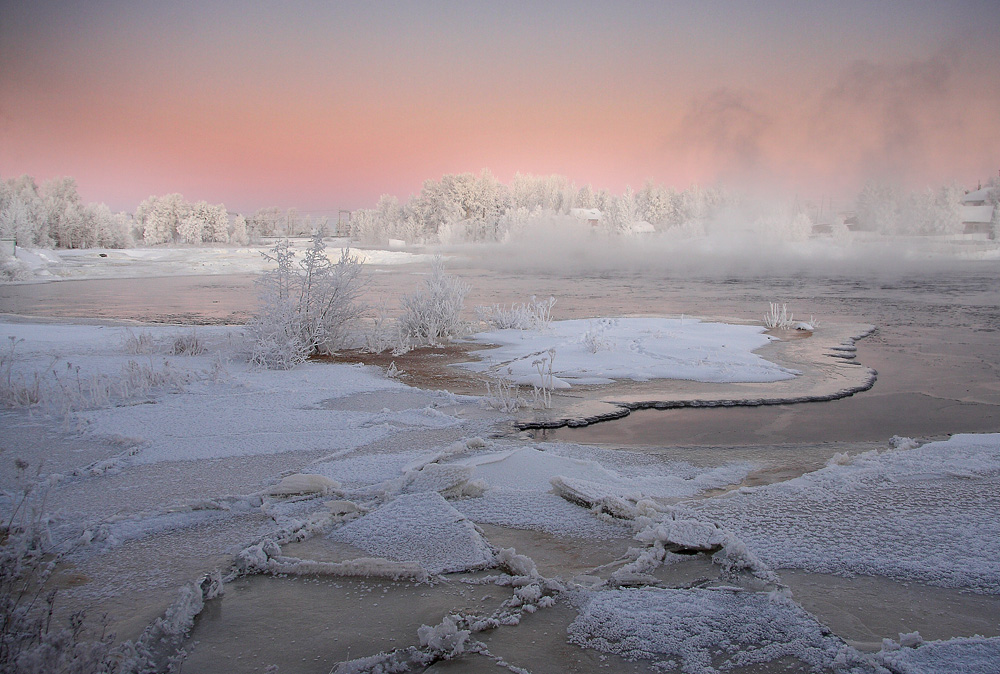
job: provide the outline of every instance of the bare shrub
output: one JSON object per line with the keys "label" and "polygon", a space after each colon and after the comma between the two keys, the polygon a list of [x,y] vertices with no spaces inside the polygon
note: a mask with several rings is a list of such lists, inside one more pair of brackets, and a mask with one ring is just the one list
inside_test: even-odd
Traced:
{"label": "bare shrub", "polygon": [[8,346],[5,352],[0,353],[0,403],[7,407],[27,407],[38,404],[41,399],[41,380],[36,372],[32,381],[25,381],[22,376],[15,377],[13,371],[16,347],[22,341],[10,335]]}

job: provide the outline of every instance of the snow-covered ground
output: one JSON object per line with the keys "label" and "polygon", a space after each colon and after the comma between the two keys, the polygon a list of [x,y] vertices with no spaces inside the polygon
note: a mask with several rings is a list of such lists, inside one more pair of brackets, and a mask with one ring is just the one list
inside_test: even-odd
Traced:
{"label": "snow-covered ground", "polygon": [[[52,544],[67,554],[56,576],[63,610],[109,611],[121,638],[137,639],[146,627],[164,648],[187,644],[186,672],[235,671],[240,654],[257,653],[265,634],[278,644],[245,667],[260,670],[273,663],[285,672],[446,671],[444,660],[456,659],[460,671],[718,671],[730,666],[780,666],[792,660],[813,671],[896,672],[995,671],[1000,660],[1000,627],[981,615],[1000,615],[999,529],[1000,435],[959,435],[935,443],[886,437],[880,448],[830,454],[826,467],[759,483],[764,464],[737,451],[679,458],[677,452],[541,442],[512,431],[509,416],[483,406],[477,398],[414,389],[373,366],[311,362],[285,372],[255,372],[240,359],[240,327],[132,326],[29,322],[12,317],[0,323],[0,384],[8,404],[1,412],[0,511],[11,512],[22,486],[33,485]],[[797,376],[753,352],[770,340],[757,327],[693,319],[595,317],[555,323],[537,334],[512,330],[477,337],[500,345],[479,366],[502,363],[530,383],[537,360],[555,348],[555,376],[571,385],[689,376],[683,365],[694,363],[708,382],[733,382]],[[944,601],[957,617],[944,628],[940,618],[879,614],[878,600],[855,617],[887,640],[877,645],[850,629],[830,631],[830,616],[858,611],[830,600],[827,608],[806,608],[784,573],[815,578],[862,575],[928,589],[925,613],[939,615]],[[265,586],[273,573],[311,582],[288,612]],[[232,613],[268,612],[267,629],[249,627],[250,649],[231,622]],[[333,598],[342,623],[329,621]],[[371,638],[337,638],[355,629]],[[197,613],[190,642],[181,640]]]}
{"label": "snow-covered ground", "polygon": [[591,320],[554,321],[543,329],[533,330],[508,329],[479,333],[474,336],[475,341],[499,346],[473,353],[483,359],[463,366],[475,371],[498,370],[520,385],[546,386],[545,373],[552,371],[550,387],[561,389],[584,384],[607,384],[617,380],[648,381],[652,379],[679,379],[709,382],[767,382],[793,378],[796,373],[769,362],[754,353],[774,338],[763,334],[764,327],[707,322],[692,318],[600,318]]}
{"label": "snow-covered ground", "polygon": [[[115,249],[17,249],[16,256],[28,269],[27,281],[43,281],[109,278],[135,278],[155,276],[240,274],[258,273],[269,266],[260,252],[268,250],[268,245],[263,243],[254,246],[238,247],[166,247]],[[367,249],[351,248],[350,240],[333,239],[328,242],[327,254],[335,261],[339,258],[343,249],[348,248],[364,263],[378,265],[396,265],[426,262],[431,256],[395,250]],[[309,240],[295,239],[289,248],[300,255],[309,247]]]}

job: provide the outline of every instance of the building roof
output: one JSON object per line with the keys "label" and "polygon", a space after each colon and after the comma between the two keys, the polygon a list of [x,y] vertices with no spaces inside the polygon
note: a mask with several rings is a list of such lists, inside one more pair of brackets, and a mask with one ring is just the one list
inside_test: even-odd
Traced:
{"label": "building roof", "polygon": [[961,202],[965,204],[976,202],[988,202],[990,199],[994,188],[987,186],[967,193],[962,197]]}
{"label": "building roof", "polygon": [[586,220],[602,220],[602,213],[599,209],[593,208],[588,209],[586,208],[574,208],[570,210],[570,214],[575,217]]}

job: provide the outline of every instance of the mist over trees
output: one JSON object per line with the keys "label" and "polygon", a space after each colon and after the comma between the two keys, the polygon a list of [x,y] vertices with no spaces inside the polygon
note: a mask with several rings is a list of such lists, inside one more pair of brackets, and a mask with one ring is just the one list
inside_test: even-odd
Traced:
{"label": "mist over trees", "polygon": [[[715,187],[705,189],[695,186],[679,191],[648,180],[637,192],[628,187],[620,196],[587,184],[579,187],[565,177],[518,174],[506,185],[486,169],[479,173],[452,174],[425,181],[420,192],[403,203],[395,196],[383,195],[373,207],[356,210],[351,215],[348,235],[364,244],[387,245],[392,239],[412,243],[468,243],[504,241],[556,220],[588,220],[610,235],[633,232],[637,223],[648,223],[655,230],[698,236],[724,225],[737,231],[809,236],[817,213],[806,207],[775,209],[763,216],[740,194]],[[329,232],[326,220],[300,216],[295,209],[262,208],[249,215],[231,214],[222,203],[190,202],[177,193],[148,197],[133,213],[113,213],[105,204],[84,204],[72,178],[55,178],[39,185],[28,175],[0,181],[0,238],[15,239],[21,247],[96,248],[214,243],[244,245],[261,241],[264,237],[301,236]],[[908,192],[889,184],[869,183],[860,191],[850,213],[841,212],[833,219],[850,219],[854,228],[887,235],[941,235],[962,233],[961,187],[951,186]],[[1000,185],[994,185],[994,200],[1000,193]]]}
{"label": "mist over trees", "polygon": [[932,235],[957,234],[962,232],[961,199],[965,191],[955,185],[907,193],[892,185],[881,183],[869,183],[862,189],[857,198],[855,207],[858,229],[886,234],[909,235]]}
{"label": "mist over trees", "polygon": [[485,169],[478,175],[467,173],[443,176],[440,180],[426,180],[420,193],[401,205],[396,197],[384,194],[374,208],[354,210],[351,220],[351,236],[367,244],[386,244],[390,238],[411,242],[431,242],[454,243],[500,241],[543,218],[570,217],[575,209],[595,209],[601,212],[601,227],[616,234],[628,231],[635,222],[644,221],[661,230],[708,217],[730,198],[722,189],[693,187],[680,192],[649,182],[637,193],[628,188],[623,195],[613,195],[603,189],[595,190],[590,184],[579,187],[563,176],[535,176],[517,173],[507,186]]}

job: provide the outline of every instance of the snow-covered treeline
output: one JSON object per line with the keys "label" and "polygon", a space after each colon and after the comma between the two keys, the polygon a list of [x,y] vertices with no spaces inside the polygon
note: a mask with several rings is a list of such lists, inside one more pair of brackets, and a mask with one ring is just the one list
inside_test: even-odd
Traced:
{"label": "snow-covered treeline", "polygon": [[[963,232],[961,201],[965,191],[957,185],[907,192],[892,184],[875,182],[864,185],[856,200],[855,207],[858,229],[892,235],[929,235],[958,234]],[[994,189],[992,193],[996,195],[1000,194],[1000,189]]]}
{"label": "snow-covered treeline", "polygon": [[19,246],[29,248],[127,248],[137,245],[149,246],[170,243],[198,244],[207,242],[245,244],[265,236],[308,234],[326,224],[299,217],[295,209],[262,208],[249,217],[229,213],[224,204],[210,204],[204,201],[190,202],[178,193],[150,197],[140,203],[134,214],[126,212],[113,213],[105,204],[84,203],[79,194],[75,180],[67,177],[48,180],[39,185],[32,176],[25,175],[0,181],[0,239],[15,239]]}
{"label": "snow-covered treeline", "polygon": [[707,218],[728,199],[721,189],[690,188],[680,192],[649,181],[638,193],[628,189],[620,196],[586,185],[579,188],[563,175],[539,176],[516,174],[509,185],[502,183],[486,169],[478,175],[467,173],[443,176],[440,180],[427,180],[420,192],[403,205],[395,196],[383,195],[374,208],[357,210],[352,214],[351,236],[365,243],[384,244],[390,239],[445,243],[501,241],[537,220],[570,215],[577,209],[592,209],[599,212],[601,226],[613,232],[627,231],[636,222],[644,220],[660,230]]}
{"label": "snow-covered treeline", "polygon": [[93,247],[123,248],[132,245],[132,217],[125,212],[113,213],[105,204],[84,204],[78,194],[75,181],[71,178],[59,178],[46,181],[39,187],[30,175],[0,181],[0,238],[15,239],[21,247],[87,248]]}

